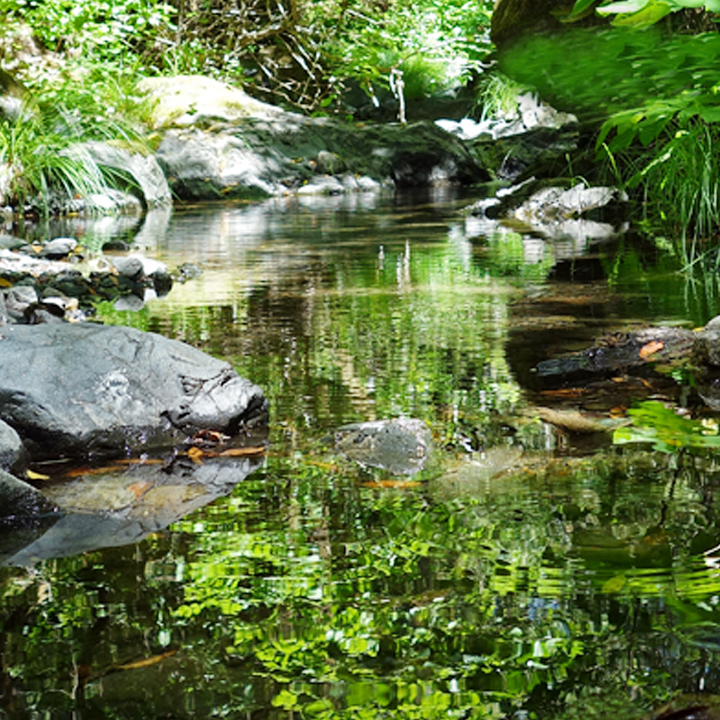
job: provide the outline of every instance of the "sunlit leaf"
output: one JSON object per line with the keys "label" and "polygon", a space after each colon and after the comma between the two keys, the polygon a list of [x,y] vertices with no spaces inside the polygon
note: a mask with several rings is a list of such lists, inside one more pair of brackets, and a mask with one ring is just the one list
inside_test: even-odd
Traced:
{"label": "sunlit leaf", "polygon": [[571,22],[581,17],[597,3],[597,0],[576,0],[576,1],[569,16],[567,17],[567,21]]}
{"label": "sunlit leaf", "polygon": [[661,341],[651,341],[640,348],[638,354],[641,359],[646,359],[652,355],[660,351],[665,347],[665,343]]}
{"label": "sunlit leaf", "polygon": [[202,460],[206,453],[200,448],[196,446],[192,446],[194,447],[189,448],[187,452],[188,457],[195,463],[200,464]]}
{"label": "sunlit leaf", "polygon": [[620,592],[627,584],[627,578],[624,574],[620,574],[611,578],[604,583],[602,587],[602,592],[612,594]]}
{"label": "sunlit leaf", "polygon": [[673,453],[683,449],[720,448],[720,435],[709,434],[702,422],[682,417],[659,401],[646,401],[631,409],[627,413],[631,420],[631,425],[616,429],[612,438],[615,444],[639,443],[651,443],[653,448],[662,452]]}
{"label": "sunlit leaf", "polygon": [[635,13],[643,9],[647,5],[653,1],[651,0],[623,0],[625,1],[614,2],[608,5],[604,5],[598,8],[598,14],[605,14]]}

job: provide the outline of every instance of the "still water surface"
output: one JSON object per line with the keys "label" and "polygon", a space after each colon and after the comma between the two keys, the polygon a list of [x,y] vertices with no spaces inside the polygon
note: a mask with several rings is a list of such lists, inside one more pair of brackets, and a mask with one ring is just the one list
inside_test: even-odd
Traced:
{"label": "still water surface", "polygon": [[[285,200],[247,207],[208,207],[155,216],[142,228],[74,228],[89,248],[120,235],[172,267],[192,262],[204,272],[133,312],[102,305],[99,317],[179,338],[227,360],[264,389],[271,403],[270,447],[259,467],[225,495],[137,543],[0,569],[2,716],[24,718],[472,718],[641,717],[676,693],[720,693],[720,518],[717,500],[720,471],[713,457],[680,458],[639,447],[612,448],[609,434],[567,436],[540,421],[534,408],[551,398],[532,373],[533,364],[552,354],[584,346],[604,330],[657,321],[701,324],[720,309],[712,293],[689,284],[656,252],[619,238],[588,254],[579,240],[546,241],[509,231],[495,232],[460,212],[467,199],[442,196]],[[426,469],[410,478],[362,467],[333,453],[330,432],[344,423],[401,416],[421,418],[433,429],[435,452]],[[597,417],[608,419],[614,395],[593,399]],[[680,394],[659,382],[645,393]]]}

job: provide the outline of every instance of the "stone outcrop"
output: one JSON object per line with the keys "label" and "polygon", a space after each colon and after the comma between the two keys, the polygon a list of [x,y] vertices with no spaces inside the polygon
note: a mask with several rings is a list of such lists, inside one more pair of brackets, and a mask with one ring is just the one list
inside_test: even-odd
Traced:
{"label": "stone outcrop", "polygon": [[155,106],[154,123],[164,134],[156,154],[174,193],[182,199],[256,198],[291,193],[335,194],[376,190],[382,187],[409,187],[448,183],[472,183],[489,179],[489,175],[459,138],[428,121],[408,124],[377,124],[352,123],[329,118],[310,118],[254,100],[240,90],[206,78],[183,76],[143,80],[139,88]]}
{"label": "stone outcrop", "polygon": [[[430,122],[421,122],[408,125],[366,126],[351,126],[326,118],[308,118],[288,113],[280,118],[269,120],[248,119],[236,122],[233,126],[210,131],[197,128],[168,130],[157,150],[157,158],[177,195],[186,200],[263,197],[300,191],[308,186],[317,194],[332,194],[378,188],[382,185],[393,187],[415,187],[447,183],[468,184],[490,179],[487,173],[459,139]],[[332,170],[332,183],[328,186],[326,170]],[[335,167],[328,167],[327,158],[332,155]]]}

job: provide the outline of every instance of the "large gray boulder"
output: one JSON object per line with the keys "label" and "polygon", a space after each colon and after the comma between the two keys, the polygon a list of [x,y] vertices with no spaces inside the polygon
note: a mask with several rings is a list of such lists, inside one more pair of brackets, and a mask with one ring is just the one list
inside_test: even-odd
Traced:
{"label": "large gray boulder", "polygon": [[211,429],[233,434],[243,427],[266,422],[267,402],[260,388],[237,374],[231,366],[183,343],[125,327],[60,323],[40,326],[6,325],[0,345],[0,417],[19,433],[33,458],[123,453],[175,443],[200,429]]}

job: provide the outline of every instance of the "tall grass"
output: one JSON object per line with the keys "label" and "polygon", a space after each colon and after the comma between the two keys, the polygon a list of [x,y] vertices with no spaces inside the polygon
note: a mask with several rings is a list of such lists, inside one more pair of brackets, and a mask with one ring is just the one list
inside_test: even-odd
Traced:
{"label": "tall grass", "polygon": [[613,153],[606,144],[600,151],[605,157],[609,174],[615,182],[635,195],[642,203],[644,219],[671,236],[671,245],[686,267],[711,259],[716,266],[720,266],[720,139],[720,128],[695,118],[684,122],[676,120],[653,142],[646,147],[635,144],[620,152]]}
{"label": "tall grass", "polygon": [[35,88],[25,96],[23,107],[16,117],[0,117],[0,164],[4,178],[0,186],[0,200],[21,210],[30,200],[44,212],[48,212],[53,191],[70,196],[84,196],[103,191],[117,180],[117,172],[98,166],[82,143],[88,140],[104,140],[122,144],[136,150],[147,150],[143,133],[143,106],[121,82],[105,79],[99,82],[86,72],[78,79],[70,79],[50,87]]}
{"label": "tall grass", "polygon": [[0,162],[5,165],[6,175],[5,202],[15,207],[22,209],[30,199],[38,199],[46,212],[52,189],[63,189],[67,195],[96,193],[106,186],[103,174],[86,151],[73,138],[58,131],[56,120],[52,115],[42,111],[33,103],[27,103],[16,119],[5,118],[0,121]]}

